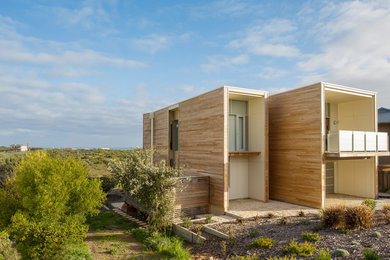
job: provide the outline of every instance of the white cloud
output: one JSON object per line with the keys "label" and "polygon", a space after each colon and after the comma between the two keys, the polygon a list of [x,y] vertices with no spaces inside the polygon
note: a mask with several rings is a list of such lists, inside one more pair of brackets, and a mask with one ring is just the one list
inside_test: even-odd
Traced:
{"label": "white cloud", "polygon": [[216,72],[220,71],[221,69],[226,68],[232,69],[236,67],[241,65],[248,64],[250,60],[248,55],[244,54],[232,57],[215,56],[211,57],[208,58],[209,62],[206,64],[202,64],[201,67],[202,70],[207,73]]}
{"label": "white cloud", "polygon": [[166,48],[171,44],[172,40],[169,36],[165,35],[151,34],[152,35],[148,35],[143,38],[135,39],[132,40],[132,43],[137,49],[153,54],[162,49]]}
{"label": "white cloud", "polygon": [[288,75],[289,72],[287,70],[283,70],[275,68],[270,67],[266,67],[259,73],[256,76],[260,78],[267,79],[274,79],[283,77],[287,75]]}
{"label": "white cloud", "polygon": [[250,54],[267,56],[282,57],[295,57],[299,55],[300,51],[296,47],[289,43],[292,39],[292,33],[297,30],[290,21],[277,19],[267,23],[263,23],[251,26],[246,30],[243,36],[238,39],[233,40],[228,43],[228,47],[244,51]]}
{"label": "white cloud", "polygon": [[323,8],[319,13],[320,19],[315,26],[318,32],[313,36],[320,38],[320,52],[309,55],[307,59],[299,63],[299,68],[308,74],[301,81],[307,83],[311,80],[320,81],[327,81],[359,88],[373,90],[379,92],[378,99],[380,104],[385,105],[389,105],[390,95],[389,87],[390,69],[390,28],[390,1],[354,1],[335,4],[330,4]]}

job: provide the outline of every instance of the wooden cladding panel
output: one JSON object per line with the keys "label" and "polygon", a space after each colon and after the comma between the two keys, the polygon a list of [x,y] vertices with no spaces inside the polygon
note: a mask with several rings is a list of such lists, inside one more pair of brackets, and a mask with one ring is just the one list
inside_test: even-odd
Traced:
{"label": "wooden cladding panel", "polygon": [[223,210],[225,205],[224,164],[224,97],[224,88],[220,88],[215,90],[185,101],[179,104],[179,164],[181,167],[185,166],[185,175],[204,174],[210,176],[210,183],[211,187],[210,192],[210,204]]}
{"label": "wooden cladding panel", "polygon": [[160,151],[160,152],[159,156],[157,156],[153,159],[156,161],[164,160],[168,162],[169,137],[169,112],[168,108],[165,108],[154,112],[154,135],[153,146]]}
{"label": "wooden cladding panel", "polygon": [[143,115],[143,148],[145,149],[150,148],[151,142],[151,120],[148,113]]}
{"label": "wooden cladding panel", "polygon": [[315,85],[287,92],[269,97],[269,152],[269,173],[270,198],[307,206],[316,207],[322,207],[322,109],[321,84]]}

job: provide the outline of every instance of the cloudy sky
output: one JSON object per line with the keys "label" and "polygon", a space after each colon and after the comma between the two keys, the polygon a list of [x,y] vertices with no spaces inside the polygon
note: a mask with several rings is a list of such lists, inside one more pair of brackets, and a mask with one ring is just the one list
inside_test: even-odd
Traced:
{"label": "cloudy sky", "polygon": [[133,147],[142,145],[142,114],[224,85],[266,90],[274,93],[320,81],[325,81],[360,88],[377,91],[379,106],[390,106],[390,1],[283,1],[241,1],[237,0],[195,1],[127,1],[104,0],[70,1],[40,1],[15,0],[0,2],[0,145],[9,145],[13,143],[28,143],[33,146],[54,147]]}

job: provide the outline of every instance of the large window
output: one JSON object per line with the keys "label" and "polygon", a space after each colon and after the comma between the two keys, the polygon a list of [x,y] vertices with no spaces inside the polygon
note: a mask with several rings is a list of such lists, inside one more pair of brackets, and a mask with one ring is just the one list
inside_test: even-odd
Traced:
{"label": "large window", "polygon": [[247,101],[231,100],[229,102],[229,152],[242,151],[247,151],[248,149],[248,106]]}

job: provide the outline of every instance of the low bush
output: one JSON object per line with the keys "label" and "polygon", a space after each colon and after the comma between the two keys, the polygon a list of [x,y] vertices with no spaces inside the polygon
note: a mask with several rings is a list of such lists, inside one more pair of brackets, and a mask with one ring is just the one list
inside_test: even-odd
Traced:
{"label": "low bush", "polygon": [[365,206],[356,206],[354,207],[349,207],[346,209],[345,216],[345,224],[347,228],[352,229],[363,229],[368,228],[372,226],[374,222],[374,216],[373,212],[369,207]]}
{"label": "low bush", "polygon": [[365,199],[361,204],[361,205],[369,207],[372,211],[375,211],[376,206],[377,202],[377,201],[370,199]]}
{"label": "low bush", "polygon": [[75,259],[82,260],[93,260],[93,258],[91,254],[90,254],[88,250],[88,246],[86,243],[83,243],[79,244],[71,244],[66,246],[64,252],[64,258],[67,260],[77,260]]}
{"label": "low bush", "polygon": [[106,175],[108,176],[104,176],[100,177],[102,187],[103,191],[107,193],[117,185],[116,180],[110,175]]}
{"label": "low bush", "polygon": [[308,257],[312,255],[316,249],[317,248],[316,245],[312,244],[313,243],[306,242],[299,244],[294,240],[296,239],[292,239],[290,242],[289,246],[282,248],[282,252],[286,253],[287,254],[297,255],[299,256]]}
{"label": "low bush", "polygon": [[254,228],[250,230],[250,237],[255,238],[260,236],[260,233],[257,228]]}
{"label": "low bush", "polygon": [[352,230],[351,229],[341,228],[337,230],[339,231],[339,233],[343,234],[347,234],[352,232]]}
{"label": "low bush", "polygon": [[270,238],[260,238],[252,242],[249,246],[249,248],[259,248],[257,247],[266,248],[272,248],[274,244],[276,241]]}
{"label": "low bush", "polygon": [[261,260],[261,258],[260,258],[255,255],[251,256],[235,256],[228,259],[230,260]]}
{"label": "low bush", "polygon": [[11,240],[10,241],[9,236],[5,231],[1,231],[3,232],[0,232],[0,260],[4,260],[9,259],[15,260],[19,259],[19,257],[17,251],[13,246],[13,244]]}
{"label": "low bush", "polygon": [[321,240],[321,238],[317,233],[303,232],[302,235],[302,237],[305,241],[310,242],[316,242],[320,240]]}
{"label": "low bush", "polygon": [[138,241],[142,243],[149,237],[150,237],[150,233],[144,228],[140,227],[138,228],[136,228],[129,231],[128,233],[130,233],[132,237],[133,237]]}
{"label": "low bush", "polygon": [[363,259],[366,260],[379,260],[381,259],[379,255],[370,249],[366,249],[364,250]]}
{"label": "low bush", "polygon": [[337,205],[339,206],[333,206],[322,210],[322,222],[324,227],[329,228],[339,228],[344,226],[344,222],[345,216],[346,207],[342,205]]}
{"label": "low bush", "polygon": [[151,236],[146,239],[144,243],[146,247],[160,254],[169,258],[176,259],[181,259],[183,260],[190,259],[191,256],[188,250],[183,247],[183,241],[176,237],[171,237],[163,235],[157,232],[153,232]]}
{"label": "low bush", "polygon": [[267,260],[297,260],[296,257],[292,256],[288,257],[284,256],[286,257],[271,257],[265,259]]}
{"label": "low bush", "polygon": [[182,219],[183,223],[183,227],[187,228],[187,229],[191,228],[193,224],[190,217],[185,217]]}
{"label": "low bush", "polygon": [[323,249],[321,249],[315,257],[315,260],[332,260],[332,256],[331,252],[326,251]]}
{"label": "low bush", "polygon": [[212,221],[212,217],[214,216],[210,215],[207,215],[205,218],[205,222],[206,224],[210,224]]}
{"label": "low bush", "polygon": [[390,205],[388,204],[384,204],[382,207],[382,211],[387,222],[390,223]]}

